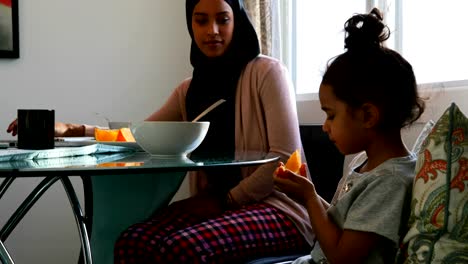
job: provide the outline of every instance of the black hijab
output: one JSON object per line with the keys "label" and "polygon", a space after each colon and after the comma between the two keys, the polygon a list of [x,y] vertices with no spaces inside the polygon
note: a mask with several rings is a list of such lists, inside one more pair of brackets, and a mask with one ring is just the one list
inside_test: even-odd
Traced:
{"label": "black hijab", "polygon": [[246,64],[259,55],[260,51],[258,40],[255,30],[249,19],[247,14],[243,6],[243,0],[225,0],[233,10],[234,20],[234,27],[233,36],[230,45],[226,51],[222,56],[215,58],[209,58],[204,55],[198,47],[194,39],[192,27],[192,15],[195,7],[199,0],[186,0],[186,20],[189,33],[192,39],[191,46],[190,60],[193,67],[194,67],[192,80],[187,92],[186,100],[187,118],[191,120],[213,103],[220,99],[225,99],[226,101],[200,120],[203,121],[210,121],[210,128],[202,144],[191,154],[194,155],[213,152],[220,153],[233,154],[235,147],[235,100],[236,90],[240,75]]}

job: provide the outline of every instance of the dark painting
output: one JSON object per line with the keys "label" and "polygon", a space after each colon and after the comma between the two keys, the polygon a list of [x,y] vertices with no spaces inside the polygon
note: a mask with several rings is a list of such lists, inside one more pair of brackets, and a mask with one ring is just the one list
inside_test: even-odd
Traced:
{"label": "dark painting", "polygon": [[0,58],[19,58],[19,43],[18,20],[18,0],[0,0]]}

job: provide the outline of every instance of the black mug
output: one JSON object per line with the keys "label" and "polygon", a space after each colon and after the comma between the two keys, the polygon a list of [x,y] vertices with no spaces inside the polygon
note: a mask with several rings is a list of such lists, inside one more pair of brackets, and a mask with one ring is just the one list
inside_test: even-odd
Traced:
{"label": "black mug", "polygon": [[22,149],[33,149],[37,150],[44,149],[54,149],[55,120],[54,110],[36,109],[18,109],[17,114],[17,131],[18,135],[17,142],[17,148]]}

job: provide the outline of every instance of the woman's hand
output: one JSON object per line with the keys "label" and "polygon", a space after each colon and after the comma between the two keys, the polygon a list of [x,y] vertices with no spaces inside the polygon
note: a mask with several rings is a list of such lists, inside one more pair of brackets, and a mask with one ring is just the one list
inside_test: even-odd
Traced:
{"label": "woman's hand", "polygon": [[[309,197],[315,192],[315,188],[313,183],[306,177],[306,164],[302,164],[298,174],[295,173],[289,170],[277,170],[274,176],[274,182],[276,186],[279,190],[287,195],[299,203],[305,206]],[[281,162],[280,165],[281,168]]]}
{"label": "woman's hand", "polygon": [[11,133],[13,137],[14,136],[18,135],[17,134],[17,119],[16,119],[12,122],[11,122],[7,129],[7,133]]}
{"label": "woman's hand", "polygon": [[55,136],[58,137],[80,137],[85,136],[85,125],[66,123],[56,122],[55,125]]}
{"label": "woman's hand", "polygon": [[[55,136],[58,137],[71,137],[84,136],[85,134],[85,129],[84,125],[73,124],[57,122],[55,124]],[[11,133],[13,135],[11,136],[16,136],[18,132],[17,129],[18,129],[17,120],[16,118],[13,122],[11,122],[7,129],[7,133]]]}

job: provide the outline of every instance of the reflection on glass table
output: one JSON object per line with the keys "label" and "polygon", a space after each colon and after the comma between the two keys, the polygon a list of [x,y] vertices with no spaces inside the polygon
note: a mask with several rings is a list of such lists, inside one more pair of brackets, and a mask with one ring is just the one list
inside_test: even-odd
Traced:
{"label": "reflection on glass table", "polygon": [[[233,167],[256,166],[266,163],[278,161],[278,157],[268,156],[264,153],[256,152],[237,153],[233,156],[229,157],[222,155],[195,156],[179,158],[160,158],[152,156],[145,152],[126,151],[128,152],[106,153],[58,158],[23,160],[0,162],[0,178],[4,180],[0,184],[0,199],[15,179],[22,177],[39,177],[44,178],[18,208],[2,228],[0,232],[0,262],[7,263],[14,263],[3,243],[28,211],[54,182],[60,180],[68,196],[77,225],[80,236],[82,251],[82,263],[95,263],[104,264],[113,262],[113,244],[120,232],[133,223],[146,219],[156,210],[168,204],[181,185],[187,171],[199,170],[210,167]],[[82,177],[86,212],[82,210],[74,188],[69,177]]]}
{"label": "reflection on glass table", "polygon": [[149,171],[185,171],[201,169],[205,167],[230,166],[253,166],[275,161],[279,158],[275,156],[268,157],[265,153],[251,151],[253,152],[237,153],[233,156],[218,156],[214,154],[207,156],[184,157],[178,158],[161,158],[153,156],[145,152],[132,152],[106,153],[58,158],[23,160],[19,160],[0,162],[0,178],[9,172],[14,171],[22,177],[35,176],[43,176],[45,172],[49,175],[53,174],[64,175],[79,175],[117,173],[117,174],[134,173],[145,173]]}

